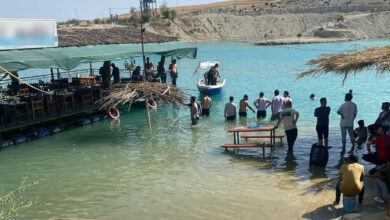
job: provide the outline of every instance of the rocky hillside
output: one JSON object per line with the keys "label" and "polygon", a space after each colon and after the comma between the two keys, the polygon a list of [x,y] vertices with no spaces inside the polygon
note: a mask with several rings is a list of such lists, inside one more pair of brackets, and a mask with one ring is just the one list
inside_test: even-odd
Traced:
{"label": "rocky hillside", "polygon": [[270,40],[284,38],[293,38],[298,36],[303,39],[308,38],[314,38],[336,40],[347,40],[371,38],[386,37],[390,35],[390,0],[283,0],[270,2],[258,1],[252,1],[250,4],[211,8],[196,10],[180,14],[174,21],[163,21],[151,23],[147,25],[147,31],[155,34],[173,37],[177,37],[182,40],[191,42],[198,41],[249,39]]}
{"label": "rocky hillside", "polygon": [[[87,45],[110,44],[118,44],[137,43],[141,43],[140,34],[140,30],[136,28],[131,26],[109,25],[82,25],[78,26],[70,25],[62,25],[58,26],[58,30],[59,46],[63,47],[70,46],[83,46]],[[177,38],[169,36],[164,36],[151,33],[148,32],[144,34],[146,43],[153,42],[165,42],[170,41],[177,40]]]}

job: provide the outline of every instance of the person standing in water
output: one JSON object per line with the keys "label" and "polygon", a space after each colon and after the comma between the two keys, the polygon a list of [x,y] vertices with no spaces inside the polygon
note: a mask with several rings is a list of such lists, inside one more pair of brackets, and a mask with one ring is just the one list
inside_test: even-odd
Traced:
{"label": "person standing in water", "polygon": [[342,153],[344,153],[346,148],[346,138],[347,132],[348,132],[352,145],[352,147],[350,153],[353,152],[355,146],[354,129],[354,121],[357,115],[357,108],[356,104],[351,101],[353,97],[349,92],[345,96],[345,103],[341,105],[337,112],[341,117],[340,121],[340,125],[342,137]]}
{"label": "person standing in water", "polygon": [[175,59],[173,59],[172,62],[169,67],[172,83],[173,86],[176,86],[176,81],[178,77],[177,66],[177,60]]}
{"label": "person standing in water", "polygon": [[272,103],[271,101],[266,98],[264,98],[264,92],[260,92],[259,97],[259,99],[255,100],[254,105],[257,109],[257,118],[266,118],[266,110]]}
{"label": "person standing in water", "polygon": [[284,124],[284,127],[287,138],[288,146],[288,151],[292,151],[293,147],[298,135],[298,130],[296,124],[298,120],[299,116],[299,114],[296,110],[292,108],[292,103],[289,101],[287,101],[286,106],[286,108],[282,110],[278,123],[276,124],[276,128],[278,128],[282,120]]}
{"label": "person standing in water", "polygon": [[319,145],[323,145],[323,139],[325,143],[325,147],[328,147],[329,124],[329,117],[331,109],[331,108],[327,106],[327,102],[326,98],[321,98],[320,101],[321,106],[315,109],[314,116],[317,117],[317,122],[316,129],[318,137],[318,143]]}
{"label": "person standing in water", "polygon": [[234,101],[234,97],[232,96],[230,96],[229,101],[230,102],[226,103],[224,113],[224,117],[225,117],[227,121],[234,121],[236,119],[236,115],[237,107],[235,103],[232,101]]}
{"label": "person standing in water", "polygon": [[202,112],[202,116],[209,116],[210,112],[210,108],[212,107],[212,101],[210,97],[208,95],[206,91],[204,94],[204,96],[201,101]]}
{"label": "person standing in water", "polygon": [[239,116],[246,117],[247,117],[247,112],[248,108],[253,112],[255,112],[253,108],[249,105],[248,100],[248,96],[246,93],[243,98],[243,99],[240,100],[239,105]]}
{"label": "person standing in water", "polygon": [[271,108],[272,112],[272,114],[271,121],[278,120],[280,117],[280,112],[282,111],[283,99],[283,98],[279,96],[279,90],[275,90],[274,93],[275,97],[272,100]]}
{"label": "person standing in water", "polygon": [[196,102],[196,97],[192,96],[190,99],[190,110],[192,125],[197,125],[199,118],[199,107],[197,103]]}
{"label": "person standing in water", "polygon": [[288,91],[284,91],[283,96],[283,102],[282,109],[285,109],[286,108],[286,104],[289,100],[292,104],[292,100],[290,96]]}

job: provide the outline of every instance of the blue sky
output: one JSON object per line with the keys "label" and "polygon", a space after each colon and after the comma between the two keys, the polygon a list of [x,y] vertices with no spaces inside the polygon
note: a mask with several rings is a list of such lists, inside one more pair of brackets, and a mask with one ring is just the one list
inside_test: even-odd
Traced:
{"label": "blue sky", "polygon": [[[1,0],[2,2],[0,10],[1,11],[0,18],[34,18],[55,19],[59,21],[62,21],[78,17],[80,19],[92,19],[98,17],[109,17],[109,8],[122,8],[139,7],[139,0]],[[203,4],[215,2],[219,0],[166,0],[168,6]],[[159,7],[164,0],[157,0],[157,4]]]}

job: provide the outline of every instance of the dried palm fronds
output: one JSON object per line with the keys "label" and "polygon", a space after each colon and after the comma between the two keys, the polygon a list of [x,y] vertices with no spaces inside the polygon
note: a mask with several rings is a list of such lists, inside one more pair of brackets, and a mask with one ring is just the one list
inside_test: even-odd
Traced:
{"label": "dried palm fronds", "polygon": [[181,90],[168,84],[147,82],[141,82],[137,83],[132,83],[115,85],[110,88],[108,95],[103,97],[99,102],[102,106],[102,108],[109,106],[114,106],[134,103],[136,101],[140,99],[146,99],[151,98],[159,102],[164,105],[171,105],[175,107],[184,106],[187,99],[189,95]]}
{"label": "dried palm fronds", "polygon": [[354,50],[347,51],[344,53],[322,54],[319,58],[310,60],[305,64],[312,67],[311,69],[300,74],[298,74],[298,78],[306,76],[317,76],[331,72],[337,74],[344,75],[343,83],[349,74],[354,74],[358,71],[370,68],[375,68],[378,73],[382,73],[390,70],[390,46],[386,46],[382,47],[368,48],[361,51]]}

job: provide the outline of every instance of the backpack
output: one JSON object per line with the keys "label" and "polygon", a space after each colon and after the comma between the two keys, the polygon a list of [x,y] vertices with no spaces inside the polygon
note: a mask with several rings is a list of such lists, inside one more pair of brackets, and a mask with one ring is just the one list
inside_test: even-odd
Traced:
{"label": "backpack", "polygon": [[309,165],[314,165],[325,168],[328,162],[329,156],[328,148],[324,147],[326,146],[319,145],[316,143],[312,145],[312,146],[310,154],[310,161]]}

